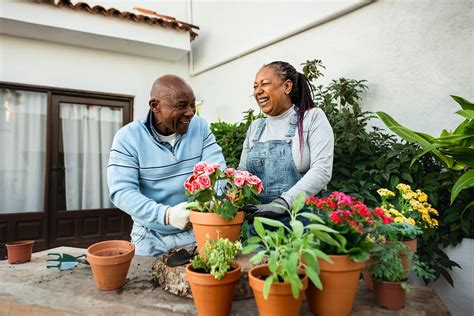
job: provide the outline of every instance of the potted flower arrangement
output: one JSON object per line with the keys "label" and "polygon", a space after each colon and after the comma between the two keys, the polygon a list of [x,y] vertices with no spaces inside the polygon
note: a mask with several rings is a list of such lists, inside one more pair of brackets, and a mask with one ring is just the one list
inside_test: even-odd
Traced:
{"label": "potted flower arrangement", "polygon": [[[303,209],[305,197],[303,193],[295,199],[292,209],[288,210],[291,220],[288,227],[279,221],[260,217],[256,217],[253,223],[257,236],[250,237],[247,246],[243,249],[243,253],[257,252],[250,260],[254,264],[259,264],[266,258],[268,263],[254,267],[249,272],[249,283],[253,291],[257,304],[259,315],[299,315],[302,299],[308,284],[308,278],[321,289],[322,285],[318,275],[319,271],[319,258],[331,262],[330,258],[320,250],[321,239],[317,238],[315,234],[311,234],[310,230],[320,232],[323,238],[333,240],[328,233],[336,233],[333,229],[321,224],[312,224],[305,226],[297,217],[301,215],[320,222],[322,221],[318,216],[310,213],[304,213]],[[274,231],[266,230],[262,224],[277,227]]]}
{"label": "potted flower arrangement", "polygon": [[204,162],[200,162],[193,167],[193,173],[184,183],[185,191],[190,203],[188,207],[193,211],[190,214],[190,222],[192,223],[199,252],[203,249],[207,235],[212,240],[216,240],[219,236],[223,238],[227,238],[231,241],[236,241],[240,233],[240,228],[244,219],[244,212],[239,210],[248,204],[259,204],[255,197],[263,190],[263,185],[260,179],[246,171],[239,171],[232,168],[228,168],[222,171],[218,163],[214,163],[208,164]]}
{"label": "potted flower arrangement", "polygon": [[[391,223],[392,219],[380,208],[370,209],[364,204],[355,198],[340,192],[333,192],[328,198],[319,198],[311,197],[306,200],[305,204],[310,209],[319,211],[318,214],[326,225],[339,233],[334,235],[337,242],[326,240],[321,249],[330,256],[331,262],[320,261],[320,276],[324,289],[318,289],[317,284],[309,284],[306,294],[311,311],[316,314],[325,314],[350,315],[355,297],[361,270],[366,266],[373,243],[371,236],[377,226]],[[318,237],[318,231],[311,232]]]}
{"label": "potted flower arrangement", "polygon": [[388,225],[384,225],[378,228],[379,234],[374,244],[372,251],[372,259],[370,268],[375,294],[375,305],[392,310],[396,310],[404,308],[405,304],[405,292],[408,288],[407,280],[409,272],[404,265],[403,260],[407,260],[412,261],[415,272],[420,276],[426,279],[433,279],[434,275],[434,270],[428,268],[428,266],[418,260],[415,254],[411,253],[408,246],[403,244],[400,240],[400,235],[416,235],[418,228],[408,223],[393,223]]}
{"label": "potted flower arrangement", "polygon": [[[438,212],[427,202],[428,198],[427,194],[418,189],[413,191],[409,185],[401,183],[399,183],[396,187],[399,193],[398,197],[394,192],[387,189],[380,189],[377,191],[382,199],[381,207],[388,216],[392,217],[395,223],[408,223],[419,228],[413,234],[403,234],[403,231],[399,231],[399,240],[403,241],[409,248],[409,252],[412,253],[416,252],[417,245],[416,236],[420,235],[424,230],[431,229],[436,229],[438,226],[438,221],[433,216],[438,216]],[[410,270],[408,264],[408,260],[404,259],[404,264],[406,271]]]}
{"label": "potted flower arrangement", "polygon": [[233,243],[227,239],[219,238],[214,241],[207,239],[204,247],[202,253],[192,259],[190,264],[186,265],[186,279],[190,285],[194,301],[199,315],[229,315],[231,310],[232,303],[234,295],[235,284],[239,281],[240,277],[241,265],[233,262],[234,258],[241,250],[241,245],[239,241]]}

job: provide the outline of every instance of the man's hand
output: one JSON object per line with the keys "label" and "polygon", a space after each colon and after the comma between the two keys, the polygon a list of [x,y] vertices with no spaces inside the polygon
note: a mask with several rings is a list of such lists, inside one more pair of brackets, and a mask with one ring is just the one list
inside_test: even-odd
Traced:
{"label": "man's hand", "polygon": [[170,225],[181,230],[183,230],[189,226],[190,225],[189,218],[189,213],[190,211],[186,209],[186,208],[188,204],[187,202],[182,202],[173,207],[169,207],[166,211],[165,216],[165,225]]}
{"label": "man's hand", "polygon": [[248,218],[249,222],[253,222],[254,217],[278,218],[283,216],[287,211],[285,210],[289,208],[288,203],[284,199],[280,197],[270,203],[266,204],[257,205],[255,206],[256,210],[252,213],[248,214]]}

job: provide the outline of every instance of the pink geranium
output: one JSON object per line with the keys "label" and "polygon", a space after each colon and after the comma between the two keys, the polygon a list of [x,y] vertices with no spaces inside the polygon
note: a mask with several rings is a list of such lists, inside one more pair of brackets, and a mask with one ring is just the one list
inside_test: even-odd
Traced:
{"label": "pink geranium", "polygon": [[[221,172],[219,163],[210,163],[200,162],[194,166],[192,175],[184,183],[185,192],[189,197],[189,202],[195,202],[191,205],[200,211],[217,213],[228,219],[233,218],[238,210],[245,205],[258,203],[254,196],[262,192],[263,188],[263,183],[258,177],[253,175],[246,171],[236,170],[232,168],[228,168]],[[225,188],[225,192],[219,192],[218,187]]]}

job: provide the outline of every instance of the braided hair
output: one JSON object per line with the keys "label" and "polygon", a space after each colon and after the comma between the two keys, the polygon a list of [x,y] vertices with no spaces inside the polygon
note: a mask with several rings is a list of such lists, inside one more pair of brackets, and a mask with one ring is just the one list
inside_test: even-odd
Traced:
{"label": "braided hair", "polygon": [[303,121],[305,112],[315,107],[313,100],[313,92],[308,80],[302,73],[297,72],[295,68],[289,63],[281,61],[275,61],[263,66],[265,67],[269,67],[276,71],[283,82],[290,80],[293,85],[290,95],[291,101],[294,104],[297,115],[297,123],[301,158],[303,155],[304,142],[303,135]]}

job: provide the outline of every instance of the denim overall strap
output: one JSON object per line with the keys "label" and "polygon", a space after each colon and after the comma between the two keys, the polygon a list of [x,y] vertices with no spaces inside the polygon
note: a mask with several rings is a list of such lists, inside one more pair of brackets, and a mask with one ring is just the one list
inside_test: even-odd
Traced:
{"label": "denim overall strap", "polygon": [[262,142],[259,141],[265,127],[265,122],[263,119],[258,127],[253,139],[254,143],[247,156],[247,171],[258,176],[263,181],[264,189],[261,194],[257,197],[262,203],[270,203],[284,192],[289,190],[292,187],[301,179],[301,175],[297,169],[292,157],[292,139],[296,131],[296,115],[291,119],[289,128],[284,140],[273,140]]}
{"label": "denim overall strap", "polygon": [[254,136],[252,140],[253,143],[255,143],[259,141],[263,132],[265,128],[266,122],[266,118],[263,118],[260,122],[258,126]]}

